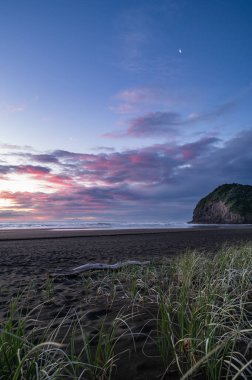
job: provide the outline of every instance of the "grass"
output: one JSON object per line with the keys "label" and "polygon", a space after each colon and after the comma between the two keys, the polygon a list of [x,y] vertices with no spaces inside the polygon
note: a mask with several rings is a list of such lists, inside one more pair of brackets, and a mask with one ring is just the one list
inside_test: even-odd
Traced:
{"label": "grass", "polygon": [[14,300],[11,302],[9,315],[6,321],[0,327],[0,379],[9,379],[13,380],[24,379],[55,379],[57,374],[60,370],[62,365],[62,357],[65,354],[60,349],[61,345],[56,342],[43,341],[42,337],[40,342],[35,344],[33,337],[35,332],[34,330],[31,335],[26,332],[26,318],[22,318],[18,313],[18,300]]}
{"label": "grass", "polygon": [[251,289],[252,267],[252,252],[251,247],[230,248],[226,247],[211,260],[195,253],[191,253],[184,256],[176,263],[175,274],[169,288],[169,293],[164,294],[159,304],[159,315],[157,321],[157,331],[159,351],[168,370],[170,366],[176,366],[182,377],[188,370],[192,376],[192,368],[195,368],[195,373],[210,379],[232,378],[242,367],[244,377],[251,375],[251,364],[246,367],[247,360],[241,351],[248,349],[248,344],[252,336],[252,315],[249,311],[251,304],[247,296]]}
{"label": "grass", "polygon": [[54,293],[53,281],[51,277],[49,276],[47,276],[44,286],[43,291],[44,298],[47,300],[49,300],[53,297]]}
{"label": "grass", "polygon": [[[74,378],[83,378],[81,377],[85,372],[85,378],[94,380],[96,379],[107,380],[111,379],[113,373],[116,369],[116,363],[122,352],[119,355],[115,353],[116,346],[118,341],[122,336],[123,334],[119,335],[118,332],[119,325],[125,322],[118,315],[109,327],[105,326],[104,320],[103,320],[99,330],[95,336],[91,337],[87,334],[81,322],[78,317],[71,334],[71,352],[69,356],[74,370]],[[75,339],[78,335],[82,337],[82,347],[80,351],[75,346]]]}
{"label": "grass", "polygon": [[[78,277],[78,284],[82,286],[85,293],[84,300],[88,305],[102,300],[113,316],[105,315],[96,322],[97,330],[90,332],[86,325],[86,315],[70,310],[63,319],[51,321],[43,330],[39,321],[42,317],[41,311],[43,304],[37,306],[37,318],[32,317],[31,312],[24,315],[19,305],[23,302],[22,297],[11,302],[8,316],[0,325],[0,380],[71,379],[104,380],[117,379],[121,360],[129,360],[128,356],[136,350],[136,342],[140,335],[146,338],[141,340],[143,355],[146,361],[157,355],[163,365],[157,368],[157,375],[164,379],[172,374],[178,379],[205,379],[209,380],[232,379],[252,379],[252,244],[241,246],[224,246],[216,255],[188,252],[171,261],[154,262],[146,267],[126,267],[117,272],[101,272]],[[42,293],[43,302],[50,302],[57,292],[57,286],[49,277],[45,282]],[[136,332],[134,321],[144,315],[151,304],[152,308],[150,319],[143,319],[142,328]],[[114,307],[119,304],[123,306],[117,313],[113,314]],[[142,332],[147,325],[152,326],[146,334]],[[153,352],[145,352],[150,344]],[[34,322],[31,327],[31,318]]]}

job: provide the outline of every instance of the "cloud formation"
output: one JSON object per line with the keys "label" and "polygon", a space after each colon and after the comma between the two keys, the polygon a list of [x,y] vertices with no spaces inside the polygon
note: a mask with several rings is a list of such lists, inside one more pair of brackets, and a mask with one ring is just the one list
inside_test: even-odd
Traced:
{"label": "cloud formation", "polygon": [[25,105],[21,104],[14,104],[0,103],[0,115],[6,115],[14,113],[19,113],[25,111],[26,108]]}
{"label": "cloud formation", "polygon": [[183,123],[179,114],[175,112],[154,112],[156,113],[151,113],[141,117],[132,120],[126,134],[129,136],[140,137],[146,137],[155,135],[156,136],[162,134],[162,135],[166,134],[173,134],[177,132],[176,127],[182,125]]}
{"label": "cloud formation", "polygon": [[113,98],[115,104],[110,106],[109,109],[113,112],[119,114],[134,114],[138,112],[142,109],[147,105],[155,104],[158,98],[160,102],[159,96],[156,90],[150,88],[146,88],[135,88],[125,89],[116,94]]}
{"label": "cloud formation", "polygon": [[153,97],[153,93],[152,93],[151,89],[147,88],[134,88],[130,89],[126,89],[118,93],[115,97],[116,98],[122,101],[129,103],[138,103],[143,101],[147,99],[149,99]]}
{"label": "cloud formation", "polygon": [[[157,144],[136,150],[126,150],[122,152],[110,152],[93,154],[77,153],[59,150],[47,153],[34,153],[20,152],[16,154],[16,165],[8,164],[9,157],[13,157],[12,152],[0,156],[1,161],[0,170],[1,197],[3,205],[0,209],[0,216],[1,220],[22,218],[33,219],[40,218],[51,219],[85,217],[94,217],[98,219],[106,219],[129,218],[164,220],[183,218],[190,219],[193,208],[198,199],[218,185],[225,182],[237,182],[251,184],[251,178],[252,156],[251,152],[252,138],[252,130],[247,130],[225,142],[215,137],[205,137],[189,143],[179,144]],[[29,183],[44,184],[33,188],[28,186],[25,191],[20,191],[17,185],[18,178],[25,175]],[[7,185],[11,180],[12,185],[11,192]],[[176,115],[170,118],[176,123]]]}
{"label": "cloud formation", "polygon": [[195,125],[202,122],[212,122],[235,109],[236,105],[235,100],[221,104],[211,111],[204,113],[191,113],[186,117],[179,113],[174,111],[162,112],[152,112],[132,119],[128,121],[128,128],[123,131],[116,131],[104,134],[103,137],[116,138],[126,137],[143,138],[149,137],[172,136],[178,135],[183,126]]}

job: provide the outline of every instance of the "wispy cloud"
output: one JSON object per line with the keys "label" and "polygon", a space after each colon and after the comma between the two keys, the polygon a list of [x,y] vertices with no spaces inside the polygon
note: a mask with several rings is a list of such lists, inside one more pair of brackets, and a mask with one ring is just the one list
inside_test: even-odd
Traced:
{"label": "wispy cloud", "polygon": [[29,150],[34,151],[34,148],[30,147],[32,146],[26,145],[17,145],[13,144],[3,143],[0,142],[0,149],[9,150],[16,150],[25,151],[23,150],[28,151],[26,150],[31,151]]}
{"label": "wispy cloud", "polygon": [[116,138],[127,137],[134,137],[138,138],[149,137],[172,136],[179,135],[181,127],[187,125],[195,125],[201,122],[213,122],[226,114],[232,112],[236,106],[236,101],[231,101],[222,104],[210,111],[203,113],[192,112],[188,116],[184,117],[181,113],[171,111],[165,112],[151,112],[129,120],[127,129],[123,131],[116,131],[108,133],[102,135],[102,137]]}
{"label": "wispy cloud", "polygon": [[[157,77],[175,76],[180,72],[183,61],[176,50],[169,49],[163,42],[163,38],[164,28],[167,23],[173,22],[178,13],[178,6],[172,5],[173,1],[154,3],[152,2],[147,4],[130,6],[122,13],[117,21],[118,31],[118,59],[120,68],[132,73],[143,74],[153,74]],[[160,44],[164,47],[160,49]],[[171,46],[168,39],[169,47]],[[167,41],[167,37],[164,39]]]}
{"label": "wispy cloud", "polygon": [[0,115],[6,115],[16,113],[24,112],[26,110],[26,106],[23,104],[11,104],[4,103],[0,104]]}
{"label": "wispy cloud", "polygon": [[112,112],[120,114],[132,114],[140,111],[147,105],[149,106],[154,103],[154,105],[159,97],[157,90],[149,88],[128,88],[130,89],[125,89],[119,92],[114,96],[112,98],[114,104],[109,106],[109,108]]}
{"label": "wispy cloud", "polygon": [[137,112],[138,110],[137,106],[135,104],[131,104],[123,103],[124,104],[120,104],[109,106],[109,110],[117,114],[131,114]]}
{"label": "wispy cloud", "polygon": [[126,89],[118,93],[115,97],[116,98],[125,102],[130,103],[138,103],[143,101],[147,99],[152,99],[153,97],[153,92],[151,89],[147,88],[134,88],[132,89]]}
{"label": "wispy cloud", "polygon": [[114,152],[115,150],[115,148],[106,146],[95,146],[97,147],[93,147],[92,150],[95,151],[111,152]]}
{"label": "wispy cloud", "polygon": [[156,136],[162,134],[171,134],[178,133],[176,127],[181,125],[185,122],[181,120],[181,116],[175,112],[154,112],[156,113],[151,113],[135,119],[131,120],[130,125],[125,134],[129,136],[140,137],[146,137],[154,135]]}

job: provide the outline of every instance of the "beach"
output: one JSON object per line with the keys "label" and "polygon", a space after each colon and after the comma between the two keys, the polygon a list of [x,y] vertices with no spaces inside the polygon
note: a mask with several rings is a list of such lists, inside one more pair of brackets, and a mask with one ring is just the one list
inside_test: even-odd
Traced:
{"label": "beach", "polygon": [[149,260],[160,261],[183,254],[186,250],[197,250],[208,253],[213,253],[224,244],[238,244],[242,242],[252,241],[252,228],[236,228],[220,229],[205,227],[206,228],[158,230],[105,230],[101,231],[69,230],[10,230],[0,231],[0,288],[8,288],[8,297],[2,297],[2,305],[20,290],[20,285],[25,287],[32,281],[37,284],[41,284],[46,278],[48,274],[56,269],[67,269],[79,266],[90,262],[101,263],[114,263],[129,260]]}
{"label": "beach", "polygon": [[[156,264],[167,261],[184,254],[188,250],[196,250],[207,256],[212,255],[225,244],[231,245],[252,242],[252,228],[220,228],[203,227],[190,229],[130,230],[110,230],[96,231],[70,230],[66,231],[58,230],[12,230],[0,231],[0,320],[5,321],[8,317],[10,302],[15,297],[21,299],[20,311],[23,316],[30,313],[31,317],[28,323],[28,329],[34,328],[34,320],[40,320],[41,328],[50,325],[54,328],[76,314],[82,321],[88,334],[94,337],[100,327],[101,321],[104,320],[105,326],[109,326],[118,314],[127,315],[132,312],[132,303],[123,292],[122,288],[124,283],[128,279],[121,279],[122,284],[117,283],[119,297],[111,295],[108,284],[110,280],[103,280],[107,275],[107,271],[96,271],[91,273],[74,276],[50,277],[50,274],[58,270],[67,270],[88,263],[103,263],[112,264],[129,260],[149,261]],[[150,322],[156,306],[152,302],[142,305],[140,298],[136,303],[135,317],[131,321],[131,329],[137,334],[134,345],[127,333],[119,344],[117,349],[122,352],[126,343],[131,349],[130,360],[127,352],[119,362],[120,366],[115,379],[153,379],[157,376],[160,365],[160,359],[156,356],[146,360],[146,355],[142,350],[143,342],[148,332],[156,327]],[[65,326],[58,334],[57,339],[62,339],[66,331]],[[37,317],[35,309],[39,302],[42,306]],[[150,345],[145,350],[155,351]],[[82,344],[77,338],[77,346]],[[124,335],[123,327],[119,326]],[[169,379],[173,378],[171,373]]]}
{"label": "beach", "polygon": [[226,243],[230,245],[245,242],[252,241],[252,228],[224,228],[220,229],[206,227],[204,228],[185,229],[127,230],[105,230],[101,231],[69,230],[10,230],[0,231],[0,254],[1,286],[8,286],[10,291],[9,297],[12,296],[11,289],[30,281],[41,282],[53,269],[66,269],[85,264],[89,262],[112,263],[128,260],[149,260],[160,261],[183,254],[186,250],[198,250],[207,254],[214,252]]}

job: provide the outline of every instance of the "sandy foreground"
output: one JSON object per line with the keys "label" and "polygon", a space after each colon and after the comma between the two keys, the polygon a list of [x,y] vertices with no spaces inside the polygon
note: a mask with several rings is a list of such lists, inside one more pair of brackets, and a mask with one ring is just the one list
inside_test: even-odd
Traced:
{"label": "sandy foreground", "polygon": [[[78,276],[57,278],[53,280],[53,290],[49,296],[47,286],[48,274],[57,269],[67,269],[91,262],[112,263],[129,260],[150,260],[157,263],[183,253],[187,250],[198,250],[207,254],[214,252],[224,244],[235,244],[252,241],[252,228],[204,228],[162,230],[72,231],[38,230],[12,230],[0,231],[0,321],[7,319],[10,300],[22,293],[22,314],[27,315],[30,311],[35,319],[33,309],[39,302],[43,305],[39,313],[39,319],[42,327],[50,324],[54,329],[69,316],[76,314],[81,317],[87,333],[95,336],[103,319],[107,327],[119,312],[129,313],[130,302],[124,297],[118,297],[112,302],[106,289],[102,287],[102,277],[106,276],[105,272],[93,272],[87,275],[92,284],[89,290],[84,274]],[[128,336],[120,343],[118,350],[123,351],[125,345],[133,347],[129,360],[129,354],[125,354],[124,360],[120,360],[116,379],[153,379],[160,374],[160,359],[156,357],[146,358],[146,353],[142,352],[145,335],[155,327],[145,321],[150,321],[154,312],[152,305],[148,305],[143,308],[139,304],[138,313],[131,323],[132,332],[143,332],[135,338],[136,352]],[[150,352],[155,349],[148,346]],[[30,329],[34,322],[30,321]],[[169,374],[169,379],[174,378]],[[63,331],[58,338],[62,337]]]}

